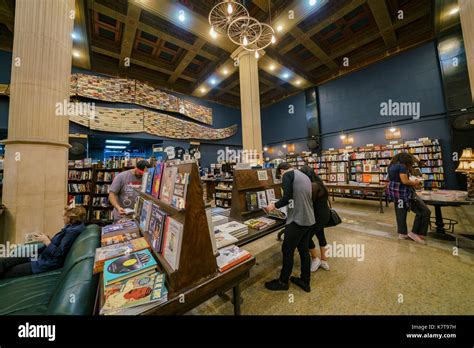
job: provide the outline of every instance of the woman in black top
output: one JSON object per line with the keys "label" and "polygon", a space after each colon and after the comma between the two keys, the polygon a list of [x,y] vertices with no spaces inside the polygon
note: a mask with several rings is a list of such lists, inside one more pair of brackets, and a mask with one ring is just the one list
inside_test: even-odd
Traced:
{"label": "woman in black top", "polygon": [[[325,237],[324,228],[330,220],[330,209],[328,205],[328,191],[320,177],[316,175],[313,169],[306,165],[300,170],[304,173],[312,180],[312,195],[315,219],[316,223],[311,228],[309,243],[309,250],[312,258],[311,267],[311,271],[314,272],[320,267],[328,271],[329,269],[329,265],[327,261],[326,250],[327,241]],[[313,241],[313,236],[316,235],[320,249],[321,259],[318,256],[315,243]]]}

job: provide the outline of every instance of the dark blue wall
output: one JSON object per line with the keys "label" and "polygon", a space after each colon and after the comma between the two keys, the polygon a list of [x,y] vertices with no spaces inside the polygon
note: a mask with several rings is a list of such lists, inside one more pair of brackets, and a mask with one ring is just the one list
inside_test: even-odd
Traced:
{"label": "dark blue wall", "polygon": [[[438,60],[434,43],[430,42],[413,49],[317,87],[321,123],[322,149],[343,147],[340,137],[342,131],[348,131],[355,141],[354,146],[363,146],[369,143],[376,144],[388,144],[383,131],[390,126],[390,122],[401,129],[403,140],[414,140],[424,136],[441,141],[448,187],[457,188],[454,173],[455,166],[451,159],[451,134],[446,115],[446,110]],[[279,150],[285,154],[289,152],[281,146],[284,141],[295,144],[295,152],[307,151],[307,133],[304,92],[262,110],[263,143],[281,142],[272,146],[274,153],[266,155],[270,158],[278,157]],[[380,104],[389,100],[403,102],[420,102],[420,120],[414,120],[406,117],[380,116]],[[288,104],[295,104],[295,115],[288,115]]]}

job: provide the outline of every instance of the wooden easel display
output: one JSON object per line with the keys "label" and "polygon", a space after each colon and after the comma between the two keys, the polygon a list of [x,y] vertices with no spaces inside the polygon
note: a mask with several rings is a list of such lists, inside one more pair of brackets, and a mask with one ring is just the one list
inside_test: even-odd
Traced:
{"label": "wooden easel display", "polygon": [[[281,198],[281,183],[274,183],[271,167],[266,169],[251,169],[235,170],[233,175],[234,179],[232,195],[231,211],[230,216],[238,221],[242,221],[254,218],[262,215],[262,210],[252,211],[247,211],[246,193],[251,192],[264,191],[273,188],[275,193],[275,198],[277,199]],[[264,176],[262,172],[266,172],[266,180],[261,180]]]}
{"label": "wooden easel display", "polygon": [[[173,270],[163,256],[152,249],[152,251],[159,262],[162,271],[166,273],[167,277],[167,285],[171,297],[176,293],[180,292],[191,286],[195,285],[210,277],[214,276],[217,272],[217,263],[213,251],[206,215],[202,189],[198,168],[195,163],[178,164],[178,173],[189,173],[189,181],[186,196],[186,208],[180,210],[148,194],[141,192],[138,194],[144,199],[150,201],[158,206],[172,218],[183,224],[183,233],[179,264],[178,270]],[[151,245],[148,233],[142,231],[143,235]]]}

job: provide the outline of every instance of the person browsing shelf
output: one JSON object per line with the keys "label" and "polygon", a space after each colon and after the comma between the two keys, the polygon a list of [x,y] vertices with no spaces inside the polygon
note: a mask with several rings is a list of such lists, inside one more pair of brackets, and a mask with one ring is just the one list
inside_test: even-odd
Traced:
{"label": "person browsing shelf", "polygon": [[47,235],[40,233],[34,235],[34,240],[43,244],[38,250],[38,256],[33,259],[29,257],[16,257],[0,258],[0,279],[5,278],[11,278],[20,277],[32,274],[36,274],[61,268],[68,253],[77,236],[86,228],[84,222],[86,215],[86,210],[81,206],[66,209],[63,216],[65,225],[51,240]]}
{"label": "person browsing shelf", "polygon": [[[388,168],[388,173],[389,183],[386,191],[389,200],[394,202],[397,226],[397,230],[399,235],[399,239],[411,239],[418,243],[422,244],[426,243],[424,237],[426,236],[430,221],[431,212],[421,198],[416,195],[415,188],[421,188],[423,184],[421,180],[410,178],[415,172],[414,165],[417,160],[409,153],[402,152],[394,156],[391,161]],[[412,231],[408,233],[407,223],[406,218],[409,210],[416,214],[412,229]]]}
{"label": "person browsing shelf", "polygon": [[[328,264],[326,250],[327,242],[325,237],[324,228],[328,223],[330,219],[330,209],[328,203],[328,199],[329,193],[322,180],[314,171],[315,170],[306,165],[301,168],[301,171],[309,177],[312,183],[312,195],[315,219],[316,223],[311,228],[309,240],[309,251],[312,257],[311,264],[311,271],[314,272],[320,267],[327,271],[330,269]],[[313,236],[317,236],[321,258],[318,257],[315,243],[313,241]]]}
{"label": "person browsing shelf", "polygon": [[[307,176],[298,170],[294,170],[288,163],[280,163],[277,168],[277,175],[282,177],[282,181],[283,197],[278,201],[267,206],[265,210],[271,211],[288,205],[288,212],[282,246],[283,262],[280,277],[265,283],[266,288],[273,291],[282,290],[288,290],[290,280],[305,291],[310,293],[310,259],[308,247],[311,226],[315,224],[314,214],[313,210],[311,181]],[[294,260],[294,255],[295,249],[298,249],[301,261],[301,275],[299,278],[295,277],[290,277],[292,272]]]}
{"label": "person browsing shelf", "polygon": [[136,193],[135,189],[140,190],[141,187],[143,174],[147,171],[148,166],[148,162],[144,160],[139,160],[134,169],[127,170],[118,174],[114,179],[109,190],[109,198],[110,204],[114,207],[113,214],[114,223],[126,216],[125,208],[132,209],[135,203],[137,193]]}

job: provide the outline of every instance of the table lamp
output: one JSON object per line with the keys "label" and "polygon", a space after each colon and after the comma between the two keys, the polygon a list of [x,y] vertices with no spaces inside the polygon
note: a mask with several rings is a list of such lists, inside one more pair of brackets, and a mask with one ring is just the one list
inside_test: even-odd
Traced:
{"label": "table lamp", "polygon": [[468,198],[474,198],[474,188],[473,184],[474,170],[474,157],[473,153],[472,148],[467,148],[463,150],[461,158],[459,160],[459,165],[455,172],[461,172],[467,174],[467,184]]}

